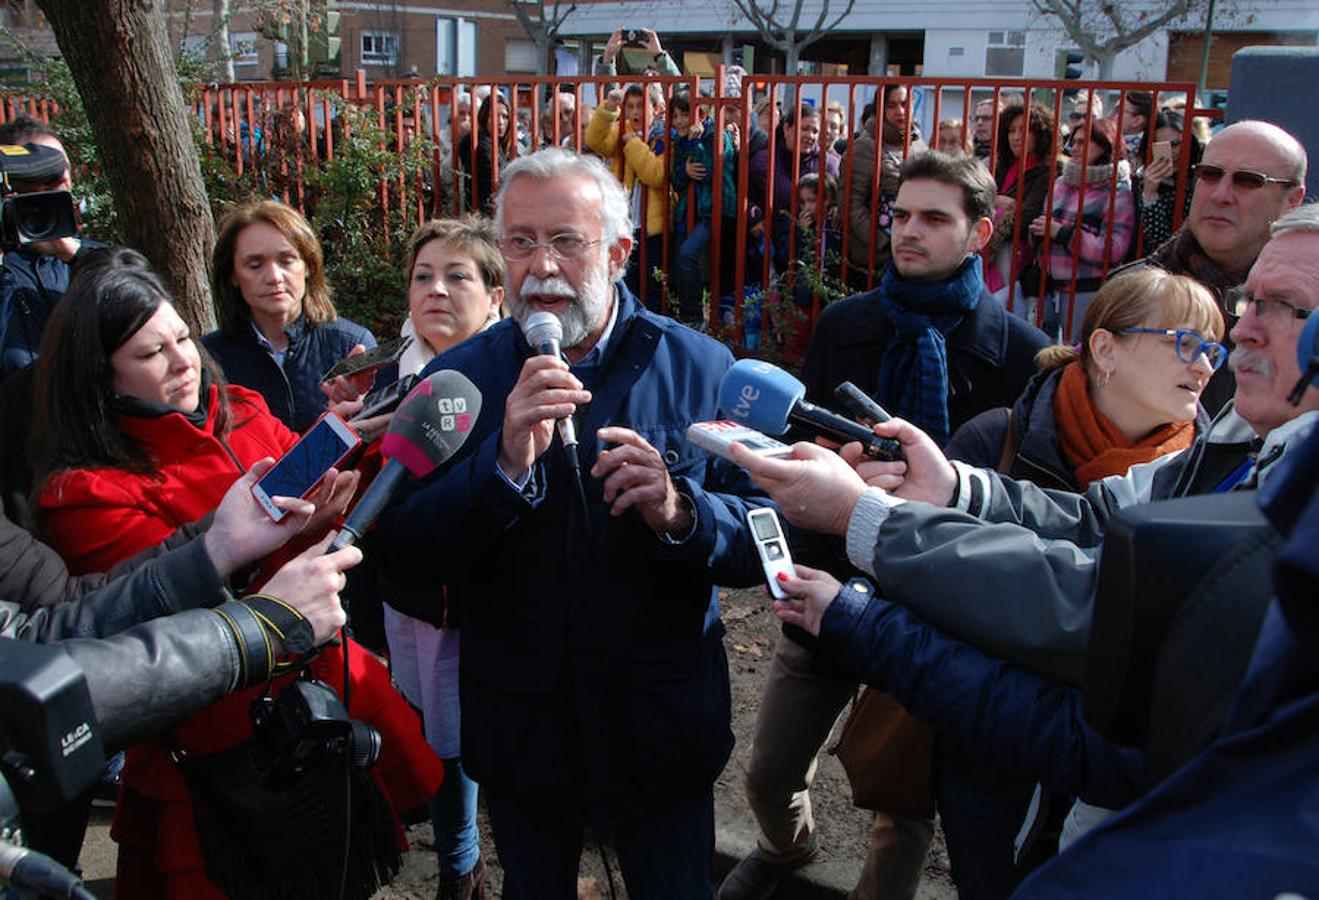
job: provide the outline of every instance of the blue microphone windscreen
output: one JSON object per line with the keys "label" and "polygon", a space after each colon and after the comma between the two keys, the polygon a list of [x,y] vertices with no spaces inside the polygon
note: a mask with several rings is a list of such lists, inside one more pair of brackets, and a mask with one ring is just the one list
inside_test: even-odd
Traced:
{"label": "blue microphone windscreen", "polygon": [[[1299,370],[1303,374],[1307,372],[1312,359],[1319,356],[1319,314],[1312,314],[1308,319],[1300,336],[1297,347],[1297,357]],[[1311,385],[1319,386],[1319,375],[1311,376]]]}
{"label": "blue microphone windscreen", "polygon": [[725,375],[720,388],[720,406],[725,417],[767,434],[780,435],[788,431],[788,417],[795,405],[804,397],[805,389],[801,382],[780,368],[764,361],[744,359],[735,363]]}

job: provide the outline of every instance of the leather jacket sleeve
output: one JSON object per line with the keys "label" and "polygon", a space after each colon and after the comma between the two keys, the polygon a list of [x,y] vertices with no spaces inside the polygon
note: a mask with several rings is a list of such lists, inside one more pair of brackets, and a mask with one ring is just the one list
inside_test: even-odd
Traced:
{"label": "leather jacket sleeve", "polygon": [[[227,596],[202,541],[190,539],[182,530],[163,545],[146,551],[103,574],[71,577],[57,553],[17,526],[0,517],[0,613],[0,636],[45,642],[69,638],[106,637],[150,619],[193,607],[216,605]],[[167,551],[163,547],[178,541],[187,541],[181,546]]]}
{"label": "leather jacket sleeve", "polygon": [[244,601],[231,601],[213,610],[189,610],[141,624],[107,639],[69,639],[57,643],[82,669],[107,750],[116,751],[159,731],[214,703],[229,692],[267,680],[273,653],[283,652],[277,642],[273,647],[267,626]]}

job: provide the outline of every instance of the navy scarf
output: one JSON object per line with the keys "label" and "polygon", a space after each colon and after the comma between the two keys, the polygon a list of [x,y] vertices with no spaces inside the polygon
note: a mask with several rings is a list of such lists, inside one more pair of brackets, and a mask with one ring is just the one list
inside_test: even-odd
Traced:
{"label": "navy scarf", "polygon": [[974,254],[947,280],[934,283],[911,282],[901,277],[891,262],[886,268],[880,282],[878,296],[881,309],[894,326],[895,336],[884,350],[879,369],[877,398],[892,413],[918,426],[942,447],[950,437],[948,406],[949,383],[946,338],[976,306],[983,289],[982,260]]}

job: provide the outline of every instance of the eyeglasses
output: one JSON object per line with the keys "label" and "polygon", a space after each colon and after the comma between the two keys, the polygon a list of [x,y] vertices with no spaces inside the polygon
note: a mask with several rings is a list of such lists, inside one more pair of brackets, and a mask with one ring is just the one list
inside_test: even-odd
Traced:
{"label": "eyeglasses", "polygon": [[539,249],[545,248],[557,259],[563,260],[579,258],[589,247],[602,243],[602,239],[588,240],[569,234],[559,234],[544,242],[538,242],[525,235],[517,235],[499,240],[499,246],[507,258],[520,260],[530,257]]}
{"label": "eyeglasses", "polygon": [[1194,364],[1203,353],[1211,367],[1212,371],[1216,372],[1226,360],[1229,351],[1223,344],[1215,342],[1206,342],[1201,334],[1195,331],[1179,329],[1161,329],[1137,327],[1123,329],[1123,334],[1151,334],[1172,337],[1175,354],[1179,361],[1188,364]]}
{"label": "eyeglasses", "polygon": [[[1295,180],[1275,177],[1251,170],[1237,170],[1230,173],[1233,185],[1240,188],[1254,190],[1261,188],[1268,184],[1278,184],[1289,187],[1295,185]],[[1200,163],[1193,167],[1192,171],[1198,180],[1208,185],[1216,184],[1229,174],[1222,166]]]}
{"label": "eyeglasses", "polygon": [[1241,318],[1246,314],[1250,306],[1254,304],[1257,318],[1266,319],[1275,316],[1284,309],[1289,311],[1290,318],[1298,320],[1307,320],[1313,310],[1298,307],[1286,301],[1278,299],[1256,297],[1244,289],[1236,289],[1227,295],[1227,309],[1234,317]]}
{"label": "eyeglasses", "polygon": [[973,116],[973,121],[981,122],[986,121],[992,121],[993,116],[988,114],[977,114]]}

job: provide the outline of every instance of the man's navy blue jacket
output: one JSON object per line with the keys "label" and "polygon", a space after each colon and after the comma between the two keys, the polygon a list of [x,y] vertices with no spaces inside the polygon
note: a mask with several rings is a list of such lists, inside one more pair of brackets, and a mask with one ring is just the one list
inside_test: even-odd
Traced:
{"label": "man's navy blue jacket", "polygon": [[[485,398],[475,429],[456,460],[393,506],[383,519],[381,541],[390,575],[407,588],[446,583],[449,601],[456,604],[461,628],[462,747],[464,766],[483,787],[529,797],[629,803],[709,786],[724,766],[732,747],[728,672],[714,584],[752,584],[763,577],[743,520],[749,506],[767,504],[742,470],[687,443],[688,424],[716,418],[718,386],[734,358],[712,339],[644,310],[625,288],[618,286],[619,314],[599,371],[577,371],[593,396],[576,421],[588,514],[584,515],[557,436],[534,470],[541,494],[531,501],[502,478],[496,467],[505,402],[531,352],[515,322],[506,320],[433,360],[424,373],[452,368],[469,376]],[[666,544],[633,509],[615,518],[602,499],[602,482],[588,474],[601,448],[595,432],[606,424],[632,428],[661,453],[678,490],[693,500],[696,528],[680,545]]]}

